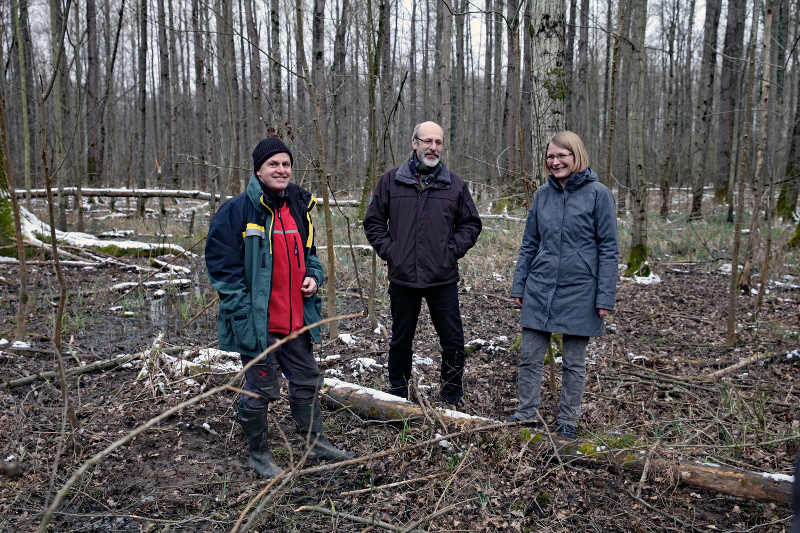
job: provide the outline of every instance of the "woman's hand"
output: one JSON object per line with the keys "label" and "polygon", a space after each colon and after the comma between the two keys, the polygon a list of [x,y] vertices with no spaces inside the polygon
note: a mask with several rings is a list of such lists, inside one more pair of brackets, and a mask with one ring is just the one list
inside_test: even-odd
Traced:
{"label": "woman's hand", "polygon": [[518,297],[514,297],[513,299],[515,307],[520,308],[522,307],[522,299]]}
{"label": "woman's hand", "polygon": [[317,291],[317,284],[315,280],[311,277],[305,277],[302,284],[301,289],[302,296],[305,298],[309,298],[314,295]]}
{"label": "woman's hand", "polygon": [[597,308],[597,313],[599,317],[604,319],[605,318],[611,314],[611,311],[607,309],[601,308]]}

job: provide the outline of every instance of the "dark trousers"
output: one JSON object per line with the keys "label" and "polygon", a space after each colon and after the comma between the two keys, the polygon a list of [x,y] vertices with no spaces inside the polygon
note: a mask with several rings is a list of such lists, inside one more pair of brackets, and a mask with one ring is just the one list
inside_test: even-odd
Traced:
{"label": "dark trousers", "polygon": [[390,344],[388,366],[390,383],[393,390],[407,387],[412,367],[412,344],[421,307],[422,298],[426,300],[434,327],[439,337],[442,357],[441,376],[441,393],[444,398],[456,401],[460,399],[462,394],[462,381],[465,357],[463,328],[461,318],[456,282],[446,285],[421,289],[405,287],[390,282],[389,290],[392,321],[392,336]]}
{"label": "dark trousers", "polygon": [[[289,398],[291,403],[302,404],[310,404],[314,402],[317,392],[319,380],[319,369],[313,354],[311,336],[307,332],[279,347],[245,372],[244,390],[258,394],[258,398],[240,394],[239,405],[248,409],[264,409],[267,403],[280,399],[280,378],[281,372],[289,382]],[[267,344],[271,345],[285,336],[269,333]],[[241,354],[242,365],[248,364],[253,358]]]}

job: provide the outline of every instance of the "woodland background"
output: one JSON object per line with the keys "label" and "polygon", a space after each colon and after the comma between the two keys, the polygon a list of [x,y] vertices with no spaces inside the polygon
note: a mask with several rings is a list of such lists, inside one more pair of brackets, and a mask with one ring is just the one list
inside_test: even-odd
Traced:
{"label": "woodland background", "polygon": [[[788,526],[788,506],[685,487],[673,467],[679,458],[756,472],[789,473],[798,448],[800,310],[797,201],[800,179],[800,4],[797,0],[404,1],[12,0],[0,3],[0,126],[0,337],[27,342],[1,344],[0,446],[3,450],[0,528],[75,530],[228,530],[260,500],[250,526],[282,531],[351,529],[356,516],[403,529],[604,531],[779,530]],[[280,134],[294,150],[294,179],[322,198],[317,244],[328,277],[322,291],[329,317],[358,313],[359,317],[328,325],[326,340],[316,350],[326,374],[383,389],[388,315],[385,272],[365,243],[358,218],[380,173],[406,159],[414,123],[434,119],[446,128],[445,162],[470,183],[485,224],[478,244],[460,263],[460,295],[470,353],[465,380],[467,413],[502,420],[515,407],[517,314],[507,296],[527,206],[541,178],[543,147],[550,134],[565,127],[577,131],[587,143],[593,168],[616,195],[624,276],[608,334],[593,341],[581,442],[653,459],[653,467],[632,475],[553,450],[518,428],[450,437],[451,447],[413,447],[454,427],[438,419],[379,422],[328,405],[328,435],[356,452],[364,464],[307,473],[292,454],[303,442],[272,439],[273,451],[292,473],[260,501],[263,482],[252,477],[230,407],[234,393],[202,395],[223,385],[232,373],[204,365],[197,376],[171,372],[216,343],[215,295],[206,278],[201,252],[209,217],[225,197],[240,192],[252,171],[250,150],[265,135]],[[438,345],[428,319],[422,317],[415,347],[420,398],[436,403]],[[551,423],[560,373],[552,357],[544,389],[544,418]],[[26,212],[65,230],[95,233],[109,243],[45,231]],[[278,401],[271,409],[277,428],[292,433],[288,409]],[[113,443],[169,410],[178,410],[112,451]],[[29,233],[14,231],[16,198]],[[150,248],[124,248],[118,239],[131,236]],[[334,515],[297,505],[323,502]],[[110,369],[82,370],[111,358]],[[339,331],[358,339],[346,346]],[[55,196],[42,201],[48,183]],[[177,409],[190,396],[197,403]]]}

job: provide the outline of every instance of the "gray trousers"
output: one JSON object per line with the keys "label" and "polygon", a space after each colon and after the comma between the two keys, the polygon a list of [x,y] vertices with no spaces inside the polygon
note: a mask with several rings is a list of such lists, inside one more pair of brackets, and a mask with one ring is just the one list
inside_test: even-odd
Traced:
{"label": "gray trousers", "polygon": [[[541,400],[540,395],[544,357],[550,342],[551,333],[527,328],[523,328],[522,335],[520,361],[518,372],[518,384],[519,404],[513,416],[516,420],[538,419],[537,413]],[[581,403],[586,381],[585,358],[589,337],[576,336],[563,334],[562,372],[562,384],[557,424],[576,426],[581,413]]]}
{"label": "gray trousers", "polygon": [[[280,377],[282,372],[289,382],[289,398],[291,403],[302,404],[310,404],[314,402],[319,387],[320,375],[319,369],[313,354],[313,349],[310,334],[307,332],[281,346],[266,356],[265,360],[260,361],[245,372],[244,390],[258,394],[258,399],[247,395],[239,395],[239,405],[248,409],[265,409],[268,403],[280,400]],[[272,345],[285,336],[268,333],[268,345]],[[242,366],[249,363],[253,358],[241,354]]]}

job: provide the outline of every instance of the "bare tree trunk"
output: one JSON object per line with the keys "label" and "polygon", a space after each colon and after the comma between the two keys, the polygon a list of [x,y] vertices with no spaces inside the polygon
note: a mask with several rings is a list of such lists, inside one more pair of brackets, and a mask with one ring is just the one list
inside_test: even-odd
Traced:
{"label": "bare tree trunk", "polygon": [[565,127],[568,129],[581,132],[580,128],[575,124],[574,101],[574,89],[573,91],[575,77],[574,72],[574,59],[576,24],[577,0],[569,0],[569,19],[566,25],[564,66],[565,78]]}
{"label": "bare tree trunk", "polygon": [[517,131],[518,137],[517,142],[520,152],[520,169],[523,180],[529,179],[537,174],[537,170],[534,166],[533,161],[532,147],[525,145],[533,128],[532,120],[533,104],[532,96],[533,78],[533,46],[531,32],[527,30],[532,26],[533,0],[525,0],[525,5],[523,19],[523,43],[524,63],[522,69],[522,77],[520,101],[519,126]]}
{"label": "bare tree trunk", "polygon": [[616,119],[616,102],[617,82],[620,60],[620,47],[621,33],[626,24],[626,10],[620,0],[618,10],[618,17],[617,34],[614,41],[613,56],[611,68],[610,91],[608,102],[609,108],[607,112],[608,118],[608,131],[606,137],[607,141],[607,153],[604,177],[607,185],[613,184],[612,176]]}
{"label": "bare tree trunk", "polygon": [[5,95],[0,92],[0,245],[6,246],[13,238],[16,243],[17,258],[19,262],[19,269],[18,273],[19,285],[17,303],[17,311],[14,335],[16,340],[24,340],[26,336],[26,318],[29,299],[28,289],[28,276],[25,253],[21,229],[20,208],[15,192],[14,182],[10,162],[8,157],[9,151],[7,138],[5,108]]}
{"label": "bare tree trunk", "polygon": [[717,34],[721,7],[720,0],[707,0],[706,5],[704,28],[703,51],[701,67],[700,88],[696,111],[695,124],[696,128],[691,153],[693,184],[692,204],[689,219],[698,220],[702,218],[702,207],[703,191],[713,154],[705,152],[706,143],[712,131],[711,126],[713,116],[714,80],[716,69],[716,52]]}
{"label": "bare tree trunk", "polygon": [[270,125],[275,128],[278,127],[283,116],[282,108],[283,104],[282,96],[281,67],[278,61],[280,54],[280,31],[279,8],[278,0],[271,0],[270,5],[270,55],[273,58],[270,63],[270,76],[271,84],[270,97],[271,101],[270,108]]}
{"label": "bare tree trunk", "polygon": [[[320,112],[327,109],[326,98],[325,75],[324,52],[324,35],[325,27],[324,22],[325,0],[313,0],[313,7],[312,34],[312,57],[311,74],[317,101],[318,102],[312,103],[312,107],[318,106]],[[321,121],[320,126],[327,125],[327,118],[318,115],[317,119]],[[323,131],[322,138],[323,141],[328,138],[327,131]],[[323,147],[318,145],[317,152],[323,153]],[[320,186],[325,187],[324,183],[320,183]]]}
{"label": "bare tree trunk", "polygon": [[595,120],[588,120],[589,114],[588,100],[590,51],[589,50],[589,0],[581,0],[579,23],[579,36],[577,50],[577,75],[575,81],[572,85],[574,94],[574,124],[585,140],[589,142],[590,146],[594,144],[596,132]]}
{"label": "bare tree trunk", "polygon": [[[139,116],[139,130],[138,139],[139,161],[137,185],[140,188],[147,188],[146,169],[146,119],[147,115],[146,111],[146,63],[148,39],[147,34],[147,0],[140,0],[139,9],[139,34],[138,57],[138,94]],[[137,203],[137,212],[140,217],[144,219],[145,211],[145,200],[140,198]]]}
{"label": "bare tree trunk", "polygon": [[[200,0],[192,0],[192,31],[194,50],[194,67],[197,92],[194,99],[195,109],[195,131],[199,131],[197,152],[199,152],[201,162],[205,162],[207,150],[206,143],[206,136],[202,134],[205,130],[206,116],[206,107],[207,77],[205,59],[205,47],[203,37],[200,7]],[[209,190],[208,173],[207,167],[204,165],[199,168],[199,188],[203,190]]]}
{"label": "bare tree trunk", "polygon": [[[787,163],[785,168],[784,177],[776,207],[777,214],[784,220],[791,220],[797,204],[798,194],[800,190],[800,75],[795,75],[796,82],[795,93],[795,107],[790,135],[790,144]],[[795,60],[795,71],[799,62]]]}
{"label": "bare tree trunk", "polygon": [[[23,174],[25,186],[29,191],[32,187],[31,182],[31,166],[32,134],[30,126],[31,120],[31,110],[29,104],[30,92],[32,88],[27,82],[29,68],[33,68],[33,65],[27,65],[23,35],[22,22],[28,17],[23,14],[27,11],[27,1],[12,0],[11,7],[11,13],[15,30],[14,38],[16,43],[17,53],[17,65],[19,74],[20,92],[20,98],[23,132],[23,157],[24,161]],[[26,207],[31,210],[31,199],[28,195],[26,199]]]}
{"label": "bare tree trunk", "polygon": [[[266,129],[269,125],[269,121],[266,116],[263,102],[262,73],[259,49],[260,38],[254,16],[253,0],[244,0],[245,14],[247,30],[250,65],[250,89],[252,106],[252,110],[256,115],[255,126],[256,124],[256,138],[265,137]],[[257,139],[249,139],[254,142]]]}
{"label": "bare tree trunk", "polygon": [[[331,84],[332,101],[333,143],[331,149],[333,157],[333,167],[339,176],[343,173],[341,156],[344,152],[342,144],[342,122],[339,118],[343,108],[342,102],[347,81],[346,76],[346,59],[345,52],[346,38],[350,14],[349,0],[342,0],[341,10],[337,26],[334,44],[333,63],[332,67],[333,77]],[[414,32],[412,32],[412,49],[413,47],[413,38]]]}
{"label": "bare tree trunk", "polygon": [[[670,189],[672,176],[672,168],[674,152],[675,123],[673,119],[673,109],[675,93],[675,35],[678,19],[679,3],[675,1],[668,16],[667,28],[668,68],[666,86],[665,132],[666,145],[664,151],[664,158],[662,164],[662,175],[660,181],[661,200],[660,215],[662,219],[666,219],[669,213],[671,201]],[[661,9],[663,14],[665,8],[662,3]]]}
{"label": "bare tree trunk", "polygon": [[718,201],[727,197],[728,179],[732,154],[731,141],[734,137],[734,127],[740,82],[738,73],[740,68],[739,58],[742,56],[746,13],[746,2],[742,0],[728,0],[726,16],[726,27],[721,65],[719,113],[719,137],[717,161],[717,173],[715,197]]}
{"label": "bare tree trunk", "polygon": [[[504,0],[494,0],[494,66],[492,90],[494,94],[493,110],[492,121],[494,126],[491,130],[487,130],[487,134],[495,139],[494,146],[494,156],[499,159],[503,146],[503,135],[502,128],[503,106],[502,55],[503,33],[504,23],[503,6]],[[497,174],[498,178],[502,178],[502,170],[497,168]]]}
{"label": "bare tree trunk", "polygon": [[[327,261],[328,265],[326,295],[328,317],[336,316],[336,303],[337,275],[335,257],[334,238],[329,195],[329,185],[326,171],[327,159],[322,130],[321,109],[318,88],[313,84],[314,76],[310,70],[307,61],[302,37],[297,42],[297,61],[302,68],[312,107],[312,117],[317,145],[319,149],[315,162],[315,169],[323,192],[324,214],[326,229]],[[298,28],[303,28],[302,0],[296,0],[296,22]],[[329,326],[329,338],[334,339],[338,337],[338,322],[331,322]]]}
{"label": "bare tree trunk", "polygon": [[[758,251],[758,238],[761,207],[765,191],[762,190],[763,184],[761,176],[765,166],[765,151],[768,136],[770,72],[770,53],[772,29],[772,10],[773,0],[766,0],[764,15],[764,31],[762,39],[762,62],[761,101],[759,123],[759,135],[757,140],[755,166],[752,183],[754,192],[750,228],[740,283],[740,287],[749,290],[753,264]],[[771,202],[771,198],[767,198],[767,203]]]}
{"label": "bare tree trunk", "polygon": [[86,110],[87,132],[87,157],[86,162],[87,184],[91,187],[99,187],[102,177],[102,168],[98,165],[102,164],[102,156],[97,151],[102,148],[99,143],[99,127],[100,99],[99,76],[99,57],[95,0],[86,0],[87,34],[87,71],[86,89],[87,93]]}
{"label": "bare tree trunk", "polygon": [[506,84],[503,108],[503,142],[502,149],[505,155],[502,159],[505,163],[505,182],[510,185],[518,181],[519,163],[519,151],[516,145],[517,116],[520,88],[519,64],[520,62],[519,33],[520,17],[518,0],[507,0],[506,8],[506,21],[508,33],[508,40],[506,80]]}
{"label": "bare tree trunk", "polygon": [[[728,346],[734,346],[736,341],[736,329],[737,302],[739,283],[739,256],[744,213],[745,176],[749,162],[749,155],[750,135],[753,118],[753,102],[755,98],[755,53],[756,39],[759,23],[758,10],[753,10],[753,15],[750,33],[747,56],[747,65],[744,110],[744,120],[741,130],[740,155],[738,178],[737,203],[731,261],[731,276],[729,285],[727,323],[727,342]],[[757,218],[757,213],[753,213],[753,217]]]}
{"label": "bare tree trunk", "polygon": [[55,182],[59,192],[57,226],[62,232],[67,230],[67,219],[66,215],[67,201],[63,194],[64,180],[64,161],[67,156],[64,140],[64,115],[67,108],[66,95],[66,66],[64,45],[65,21],[60,2],[56,0],[50,0],[51,44],[51,52],[53,60],[54,77],[53,82],[53,115],[55,130],[55,158],[58,163],[55,174]]}
{"label": "bare tree trunk", "polygon": [[[485,22],[486,40],[484,48],[484,67],[483,72],[484,80],[484,86],[483,90],[484,96],[484,112],[483,131],[485,135],[489,135],[492,123],[493,111],[493,92],[494,86],[500,81],[495,79],[493,83],[492,71],[494,42],[493,29],[493,4],[492,0],[485,0]],[[483,155],[487,164],[491,167],[494,150],[491,142],[484,142],[485,152]],[[488,175],[491,180],[492,173],[490,171]]]}
{"label": "bare tree trunk", "polygon": [[646,263],[648,257],[647,236],[648,186],[645,169],[645,148],[644,125],[646,59],[644,46],[647,15],[647,0],[633,0],[631,12],[632,27],[631,36],[632,51],[630,69],[631,80],[628,99],[629,172],[631,184],[632,210],[632,222],[631,245],[626,273],[627,276],[637,275],[646,276],[650,273]]}
{"label": "bare tree trunk", "polygon": [[380,159],[382,168],[388,166],[391,162],[391,140],[389,135],[390,119],[389,115],[392,107],[392,69],[390,39],[391,27],[391,19],[390,14],[391,2],[381,2],[380,15],[382,20],[383,29],[378,37],[382,39],[380,47],[380,71],[381,115],[380,120],[381,132],[381,140]]}
{"label": "bare tree trunk", "polygon": [[533,6],[531,31],[533,35],[533,69],[534,77],[532,90],[533,98],[533,115],[532,122],[534,129],[531,134],[533,161],[533,168],[543,168],[545,144],[551,135],[564,128],[565,81],[563,75],[563,70],[557,67],[563,63],[564,47],[565,14],[563,2],[556,0],[543,0],[534,2]]}
{"label": "bare tree trunk", "polygon": [[436,61],[435,65],[436,79],[436,120],[442,127],[446,136],[451,135],[451,114],[450,110],[451,102],[452,67],[451,62],[452,14],[441,2],[437,2],[437,12]]}
{"label": "bare tree trunk", "polygon": [[176,184],[178,179],[174,174],[173,162],[174,158],[173,147],[173,126],[172,85],[170,75],[170,66],[169,49],[166,31],[166,13],[163,0],[158,0],[158,32],[159,54],[160,82],[159,93],[161,104],[161,112],[164,118],[164,126],[165,130],[163,139],[164,143],[163,152],[160,161],[161,180],[159,186],[164,187],[164,174],[169,183]]}

